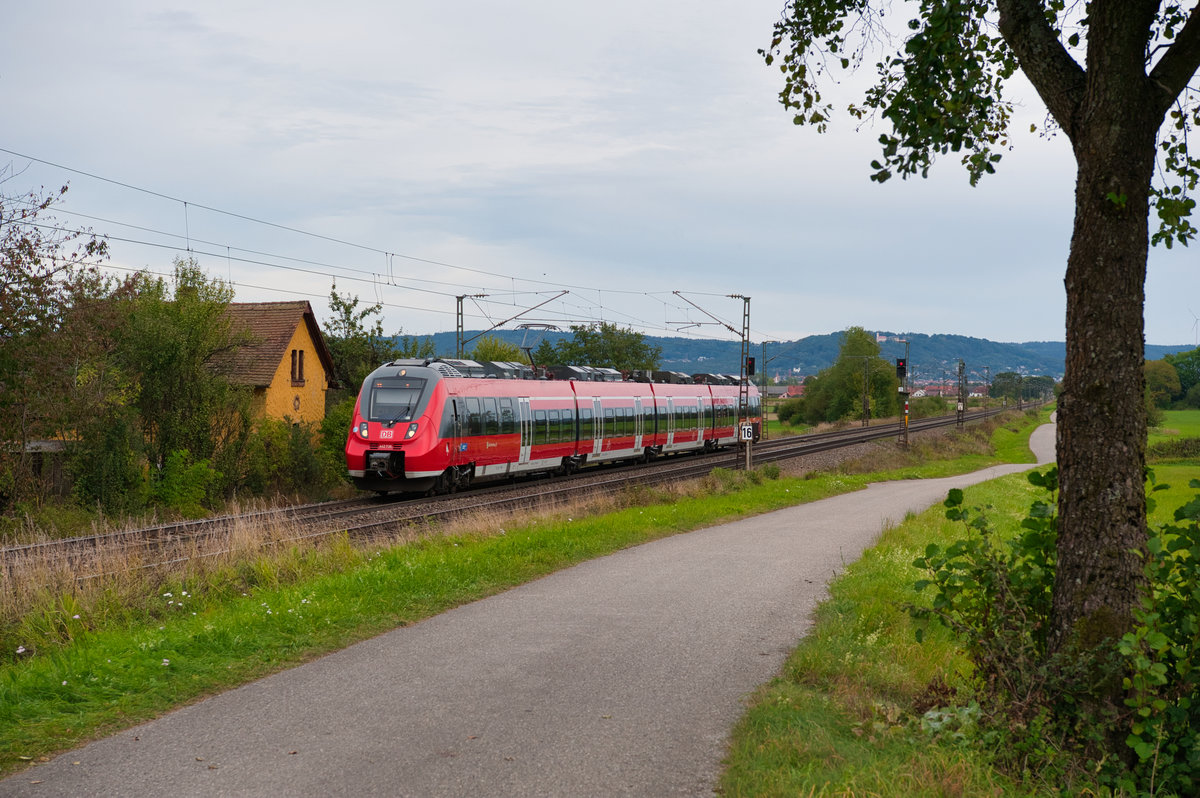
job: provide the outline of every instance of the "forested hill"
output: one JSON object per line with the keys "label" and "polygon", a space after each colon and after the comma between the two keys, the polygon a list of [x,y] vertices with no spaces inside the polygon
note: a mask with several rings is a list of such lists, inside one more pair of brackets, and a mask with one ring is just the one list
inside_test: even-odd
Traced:
{"label": "forested hill", "polygon": [[[1064,370],[1065,342],[1004,343],[963,336],[884,332],[875,333],[888,339],[880,342],[882,356],[888,359],[905,356],[905,345],[894,338],[908,339],[909,370],[917,380],[941,380],[943,376],[956,374],[958,361],[963,361],[969,374],[1012,372],[1061,378]],[[765,344],[753,343],[749,353],[757,359],[760,371],[765,361],[767,373],[782,377],[815,374],[833,363],[837,356],[842,332],[805,337],[799,340]],[[662,349],[661,368],[689,373],[739,373],[739,342],[673,337],[646,336],[648,342]],[[519,346],[537,347],[543,336],[552,343],[571,333],[540,333],[497,330],[488,334]],[[1146,357],[1151,360],[1160,359],[1166,354],[1194,349],[1192,345],[1146,345]],[[432,336],[438,353],[451,357],[455,349],[454,333],[439,333]],[[470,339],[478,335],[480,331],[467,331],[463,337]],[[465,349],[469,352],[474,343],[468,343]]]}

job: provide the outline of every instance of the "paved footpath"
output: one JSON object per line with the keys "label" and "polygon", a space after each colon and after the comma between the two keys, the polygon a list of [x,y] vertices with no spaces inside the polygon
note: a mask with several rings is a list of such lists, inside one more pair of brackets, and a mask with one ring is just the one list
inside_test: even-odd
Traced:
{"label": "paved footpath", "polygon": [[[743,713],[745,695],[774,676],[809,624],[829,580],[875,541],[883,528],[944,499],[946,491],[1030,467],[1003,466],[960,477],[876,484],[863,491],[653,542],[562,571],[497,596],[456,609],[212,698],[69,753],[0,783],[0,796],[488,796],[712,796],[730,728]],[[1036,430],[1032,447],[1043,463],[1054,457],[1053,426]]]}

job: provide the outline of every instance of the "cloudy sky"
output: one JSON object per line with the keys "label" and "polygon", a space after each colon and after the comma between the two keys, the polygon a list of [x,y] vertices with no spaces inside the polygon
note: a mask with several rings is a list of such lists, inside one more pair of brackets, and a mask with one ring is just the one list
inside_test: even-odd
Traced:
{"label": "cloudy sky", "polygon": [[[611,0],[605,3],[345,0],[341,3],[137,0],[44,0],[7,7],[0,37],[0,89],[6,120],[0,131],[0,165],[12,167],[5,194],[71,183],[57,219],[111,236],[111,267],[169,273],[173,257],[191,252],[210,274],[235,283],[238,301],[310,300],[324,320],[330,289],[384,305],[384,329],[413,335],[454,329],[458,296],[486,294],[462,300],[467,329],[481,329],[508,319],[566,326],[603,319],[654,334],[725,338],[741,327],[743,302],[728,295],[750,296],[752,341],[791,339],[848,328],[957,334],[1005,341],[1064,339],[1063,276],[1072,220],[1073,166],[1065,140],[1020,133],[1045,117],[1035,95],[1021,91],[1014,146],[995,174],[973,190],[952,158],[938,163],[930,179],[875,184],[867,180],[881,131],[838,118],[825,136],[794,125],[777,100],[780,76],[759,57],[784,0]],[[1200,287],[1194,251],[1153,252],[1147,289],[1146,338],[1157,345],[1196,342]]]}

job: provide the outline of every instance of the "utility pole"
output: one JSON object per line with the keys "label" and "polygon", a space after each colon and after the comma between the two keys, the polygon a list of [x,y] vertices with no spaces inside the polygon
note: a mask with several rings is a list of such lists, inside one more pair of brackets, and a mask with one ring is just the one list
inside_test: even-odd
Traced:
{"label": "utility pole", "polygon": [[909,417],[910,407],[909,375],[910,371],[909,360],[909,348],[910,342],[906,339],[902,339],[905,346],[905,355],[903,361],[903,370],[898,366],[898,377],[900,381],[899,391],[903,399],[903,414],[901,422],[900,438],[902,447],[908,448],[909,442]]}
{"label": "utility pole", "polygon": [[782,342],[775,340],[764,340],[761,345],[762,351],[759,366],[759,370],[762,376],[760,380],[761,390],[762,422],[762,439],[766,440],[768,436],[768,382],[767,367],[770,361],[766,356],[766,347],[768,343],[775,344],[779,344]]}
{"label": "utility pole", "polygon": [[473,299],[486,298],[487,294],[477,294],[473,295],[456,295],[456,359],[463,359],[464,355],[464,323],[463,300],[469,298]]}
{"label": "utility pole", "polygon": [[671,292],[697,309],[734,334],[739,335],[741,344],[738,413],[738,434],[745,446],[745,462],[747,471],[751,469],[752,459],[751,446],[753,438],[752,433],[747,437],[745,428],[750,425],[748,421],[749,409],[749,373],[752,369],[749,351],[750,297],[738,294],[728,295],[729,298],[743,300],[743,315],[742,328],[740,332],[687,298],[679,291]]}
{"label": "utility pole", "polygon": [[964,426],[967,398],[965,367],[964,361],[960,359],[958,365],[958,377],[957,426],[961,428]]}

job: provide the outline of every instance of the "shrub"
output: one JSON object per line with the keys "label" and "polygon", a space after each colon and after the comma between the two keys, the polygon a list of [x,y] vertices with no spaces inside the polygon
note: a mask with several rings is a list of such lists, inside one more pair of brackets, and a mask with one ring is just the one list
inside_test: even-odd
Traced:
{"label": "shrub", "polygon": [[[1140,794],[1194,794],[1200,777],[1200,621],[1200,495],[1175,513],[1175,523],[1150,530],[1146,570],[1149,588],[1134,616],[1134,628],[1109,649],[1052,653],[1047,648],[1056,557],[1057,522],[1054,501],[1058,472],[1031,472],[1029,480],[1050,493],[1050,502],[1035,501],[1015,538],[1001,539],[981,509],[963,510],[961,491],[952,491],[946,502],[948,518],[964,522],[978,533],[945,546],[931,545],[914,564],[928,575],[914,586],[919,592],[933,587],[932,605],[909,609],[919,621],[937,620],[957,633],[974,666],[984,744],[1015,769],[1069,768],[1087,760],[1119,790]],[[1126,692],[1125,709],[1104,709],[1095,687],[1114,677],[1122,678]],[[1112,750],[1112,740],[1125,739],[1127,750]]]}
{"label": "shrub", "polygon": [[777,416],[780,422],[790,424],[803,423],[803,397],[792,397],[779,403],[776,409]]}
{"label": "shrub", "polygon": [[1164,460],[1183,459],[1200,459],[1200,438],[1180,438],[1159,442],[1148,447],[1147,454],[1148,459]]}
{"label": "shrub", "polygon": [[244,457],[244,470],[241,480],[241,486],[258,496],[271,493],[286,494],[320,494],[332,481],[318,440],[315,426],[310,424],[293,424],[286,420],[263,419],[247,441]]}
{"label": "shrub", "polygon": [[151,481],[150,494],[153,502],[177,512],[186,517],[198,517],[204,515],[205,508],[213,505],[222,474],[212,468],[208,459],[189,464],[190,454],[182,449],[171,453],[156,478]]}

